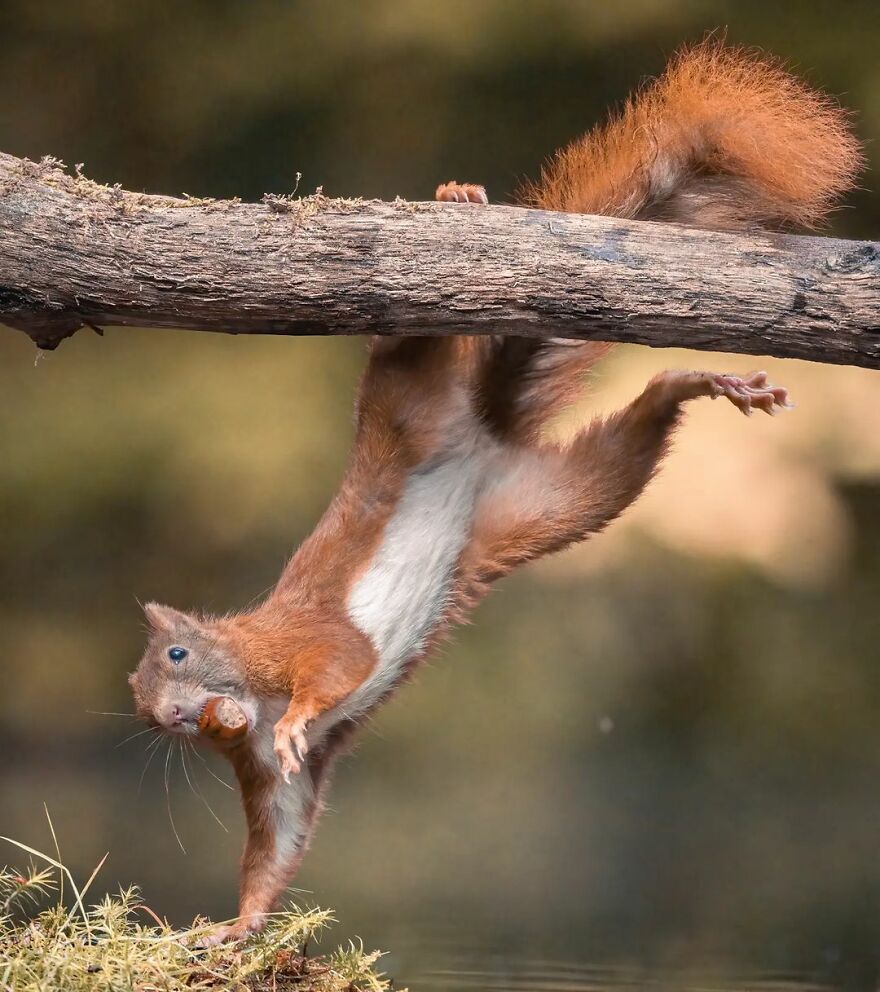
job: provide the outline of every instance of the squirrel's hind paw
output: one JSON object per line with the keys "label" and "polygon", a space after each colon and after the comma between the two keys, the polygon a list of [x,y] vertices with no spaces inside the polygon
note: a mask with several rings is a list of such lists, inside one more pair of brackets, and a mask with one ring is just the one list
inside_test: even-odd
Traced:
{"label": "squirrel's hind paw", "polygon": [[746,415],[750,415],[755,408],[772,415],[779,409],[791,408],[787,391],[784,387],[769,385],[766,372],[754,372],[742,377],[734,375],[700,371],[668,370],[654,377],[645,393],[659,400],[661,407],[670,401],[675,405],[702,397],[718,398],[723,396]]}
{"label": "squirrel's hind paw", "polygon": [[755,372],[741,378],[733,375],[713,375],[715,390],[713,397],[724,396],[747,416],[751,415],[752,410],[758,409],[770,415],[775,415],[777,409],[791,408],[787,391],[784,387],[770,386],[766,372]]}
{"label": "squirrel's hind paw", "polygon": [[466,183],[460,184],[455,181],[451,181],[437,187],[434,200],[446,202],[455,202],[488,204],[488,199],[484,186]]}

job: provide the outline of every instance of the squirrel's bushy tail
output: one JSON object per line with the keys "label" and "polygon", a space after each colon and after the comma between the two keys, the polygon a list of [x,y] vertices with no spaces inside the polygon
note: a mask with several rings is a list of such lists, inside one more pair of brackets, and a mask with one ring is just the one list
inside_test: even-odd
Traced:
{"label": "squirrel's bushy tail", "polygon": [[558,152],[545,168],[539,181],[524,191],[530,205],[563,211],[670,221],[716,229],[814,227],[823,221],[839,196],[852,187],[863,160],[860,143],[851,130],[850,115],[828,96],[807,86],[770,56],[727,46],[713,38],[675,54],[662,76],[631,97],[619,114]]}
{"label": "squirrel's bushy tail", "polygon": [[[852,187],[863,160],[861,147],[852,130],[849,113],[824,94],[808,87],[770,56],[726,46],[713,37],[675,54],[662,76],[633,95],[618,114],[555,154],[537,182],[522,191],[525,204],[546,209],[679,223],[719,230],[814,227],[823,221],[839,196]],[[576,394],[582,379],[607,348],[599,343],[505,338],[490,344],[481,402],[485,418],[499,435],[526,442],[538,438],[545,423]]]}

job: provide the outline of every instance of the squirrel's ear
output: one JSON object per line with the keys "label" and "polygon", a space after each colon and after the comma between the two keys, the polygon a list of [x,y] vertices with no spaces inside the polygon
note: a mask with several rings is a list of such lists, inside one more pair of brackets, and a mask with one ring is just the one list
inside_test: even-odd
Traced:
{"label": "squirrel's ear", "polygon": [[143,607],[145,615],[150,626],[155,632],[162,632],[169,633],[183,625],[192,626],[192,619],[182,612],[170,607],[153,602],[149,602]]}

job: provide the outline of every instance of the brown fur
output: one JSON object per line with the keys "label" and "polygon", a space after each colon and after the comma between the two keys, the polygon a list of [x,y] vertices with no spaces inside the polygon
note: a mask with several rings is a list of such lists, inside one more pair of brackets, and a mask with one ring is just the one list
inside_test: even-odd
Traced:
{"label": "brown fur", "polygon": [[[370,566],[412,474],[472,447],[481,474],[469,535],[457,563],[447,609],[428,638],[425,654],[451,623],[462,620],[495,581],[517,566],[600,531],[636,499],[659,466],[688,399],[725,396],[745,412],[785,405],[785,390],[768,386],[762,372],[745,380],[699,372],[663,372],[625,409],[589,425],[564,447],[543,439],[544,425],[575,396],[585,375],[608,346],[555,340],[441,338],[375,339],[359,392],[355,442],[347,472],[327,513],[287,565],[271,595],[252,611],[228,618],[200,619],[152,604],[147,608],[153,636],[132,683],[139,714],[159,723],[169,720],[158,704],[172,682],[184,696],[214,691],[291,702],[275,726],[275,748],[282,770],[309,777],[312,797],[289,856],[278,850],[279,773],[247,742],[229,751],[242,791],[249,833],[242,864],[240,923],[217,936],[236,936],[260,926],[302,860],[321,806],[332,760],[350,737],[356,721],[344,718],[306,759],[308,723],[337,707],[370,677],[377,664],[377,650],[347,615],[348,594]],[[677,221],[707,227],[815,225],[849,185],[862,158],[843,111],[784,72],[777,63],[710,41],[676,55],[663,77],[631,99],[618,116],[558,153],[526,195],[530,204],[551,209]],[[449,183],[438,188],[437,198],[458,204],[485,202],[482,187]],[[191,659],[171,672],[167,651],[176,644],[191,648]],[[411,657],[400,681],[422,656]]]}
{"label": "brown fur", "polygon": [[713,38],[678,52],[662,76],[628,100],[620,113],[557,153],[545,169],[539,182],[524,190],[525,201],[540,208],[635,218],[671,220],[702,227],[733,228],[760,226],[814,227],[822,223],[840,195],[850,189],[863,160],[860,144],[851,131],[849,114],[823,93],[811,89],[770,56],[726,46]]}

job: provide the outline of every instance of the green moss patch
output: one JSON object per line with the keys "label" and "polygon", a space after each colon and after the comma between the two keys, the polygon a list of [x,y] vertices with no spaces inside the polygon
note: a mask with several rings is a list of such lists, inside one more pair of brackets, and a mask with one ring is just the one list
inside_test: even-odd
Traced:
{"label": "green moss patch", "polygon": [[264,933],[249,939],[202,950],[196,948],[198,939],[214,926],[199,918],[185,931],[174,930],[143,902],[134,886],[92,903],[87,897],[101,864],[85,885],[79,888],[68,870],[59,860],[17,843],[36,860],[24,873],[7,868],[0,871],[0,988],[6,992],[81,992],[177,992],[183,990],[258,990],[316,992],[383,992],[391,985],[375,968],[380,953],[368,953],[354,943],[325,954],[313,953],[317,939],[334,920],[329,912],[292,906],[272,917]]}

